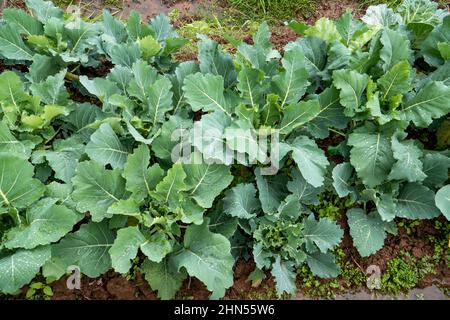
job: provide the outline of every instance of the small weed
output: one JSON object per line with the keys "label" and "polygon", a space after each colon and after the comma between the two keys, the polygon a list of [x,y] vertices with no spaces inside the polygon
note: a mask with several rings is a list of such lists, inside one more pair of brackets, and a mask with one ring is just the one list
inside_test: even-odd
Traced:
{"label": "small weed", "polygon": [[331,299],[335,299],[337,289],[341,286],[336,278],[328,280],[323,280],[316,276],[312,274],[308,266],[304,264],[297,270],[299,282],[298,286],[304,289],[305,296],[315,297],[319,297]]}
{"label": "small weed", "polygon": [[367,7],[372,5],[385,4],[389,7],[391,8],[395,8],[399,6],[403,1],[404,0],[358,0],[359,3],[361,7]]}
{"label": "small weed", "polygon": [[435,229],[439,231],[439,236],[428,235],[428,239],[434,247],[434,251],[433,258],[437,263],[442,262],[446,263],[450,263],[450,222],[446,221],[442,221],[436,220],[434,225]]}
{"label": "small weed", "polygon": [[402,228],[405,229],[405,230],[408,235],[413,235],[411,234],[415,233],[416,227],[420,225],[420,221],[419,220],[415,220],[401,219],[397,224],[398,228]]}
{"label": "small weed", "polygon": [[[210,13],[198,20],[195,20],[189,23],[180,25],[177,31],[181,37],[188,39],[189,43],[180,50],[180,54],[196,54],[197,50],[198,34],[202,34],[207,36],[220,43],[224,50],[232,48],[232,46],[228,40],[229,39],[240,41],[247,36],[255,33],[259,26],[259,23],[254,21],[246,21],[242,23],[238,23],[231,15],[225,15],[219,18],[215,15]],[[172,21],[176,20],[180,14],[178,10],[173,10],[168,14]]]}
{"label": "small weed", "polygon": [[29,287],[29,288],[26,293],[26,299],[29,300],[49,300],[53,295],[53,291],[49,284],[42,282],[32,282]]}
{"label": "small weed", "polygon": [[301,14],[304,16],[309,17],[314,12],[316,1],[312,0],[228,0],[229,3],[249,19],[260,20],[266,20],[273,21],[293,18],[297,14]]}
{"label": "small weed", "polygon": [[332,220],[337,220],[342,214],[347,209],[352,208],[353,204],[352,200],[348,197],[344,198],[339,198],[336,194],[329,192],[325,193],[319,194],[319,200],[320,204],[316,206],[310,206],[310,209],[318,213],[320,218],[328,218]]}
{"label": "small weed", "polygon": [[396,295],[407,290],[415,287],[426,275],[435,273],[435,264],[433,261],[432,257],[426,256],[419,259],[412,256],[407,252],[402,252],[395,258],[388,262],[387,269],[381,279],[381,290],[386,293]]}
{"label": "small weed", "polygon": [[[244,299],[255,300],[273,300],[278,299],[278,297],[275,288],[267,284],[262,284],[260,288],[258,289],[252,290],[248,292],[243,292],[242,298]],[[283,297],[286,298],[288,297]]]}
{"label": "small weed", "polygon": [[357,267],[353,264],[349,262],[344,262],[343,260],[345,256],[345,252],[341,248],[337,248],[334,252],[336,259],[336,263],[340,266],[341,270],[340,276],[345,280],[345,288],[358,288],[366,284],[367,278],[366,274],[361,269]]}

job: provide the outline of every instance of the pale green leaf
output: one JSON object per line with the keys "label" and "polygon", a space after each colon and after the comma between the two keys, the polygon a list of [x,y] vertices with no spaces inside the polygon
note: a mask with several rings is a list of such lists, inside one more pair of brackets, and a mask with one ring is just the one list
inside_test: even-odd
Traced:
{"label": "pale green leaf", "polygon": [[231,216],[236,217],[243,219],[250,219],[256,216],[260,207],[260,203],[256,196],[256,189],[253,184],[247,183],[248,184],[241,183],[230,189],[225,192],[223,207],[223,211],[227,214]]}
{"label": "pale green leaf", "polygon": [[108,228],[108,223],[106,221],[99,223],[91,222],[87,224],[83,224],[79,230],[64,237],[59,243],[52,246],[52,258],[60,258],[66,267],[73,265],[78,266],[81,272],[91,278],[95,278],[108,271],[111,267],[111,259],[108,251],[112,245],[115,238],[115,233]]}
{"label": "pale green leaf", "polygon": [[86,152],[90,158],[104,165],[110,164],[114,168],[123,168],[125,164],[127,159],[128,153],[126,149],[117,136],[109,124],[104,123],[91,135],[90,142],[86,146]]}
{"label": "pale green leaf", "polygon": [[448,220],[450,220],[450,185],[446,185],[438,190],[435,197],[435,202],[436,206],[440,209],[442,213],[447,219]]}
{"label": "pale green leaf", "polygon": [[33,250],[20,250],[8,256],[3,257],[0,261],[0,292],[7,294],[16,294],[20,288],[29,283],[34,278],[41,268],[50,258],[50,249],[47,245],[43,247],[38,247]]}
{"label": "pale green leaf", "polygon": [[233,270],[234,260],[231,254],[231,249],[229,241],[224,236],[210,232],[208,228],[207,222],[199,226],[192,225],[187,228],[184,238],[184,249],[173,258],[178,270],[185,268],[190,276],[194,276],[204,283],[209,290],[212,291],[212,299],[220,298],[224,296],[226,290],[233,285]]}
{"label": "pale green leaf", "polygon": [[75,177],[72,180],[74,187],[73,198],[77,203],[77,210],[81,212],[90,212],[93,221],[100,221],[106,217],[111,217],[112,215],[107,213],[107,210],[110,205],[125,197],[126,193],[125,186],[125,180],[123,179],[119,170],[107,170],[101,165],[93,161],[85,161],[78,164]]}

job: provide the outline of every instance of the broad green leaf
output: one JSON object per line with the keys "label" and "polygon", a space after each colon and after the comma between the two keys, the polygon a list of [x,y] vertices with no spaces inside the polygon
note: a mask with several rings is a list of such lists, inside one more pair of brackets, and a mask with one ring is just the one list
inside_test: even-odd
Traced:
{"label": "broad green leaf", "polygon": [[349,135],[348,145],[352,146],[350,153],[350,161],[357,173],[359,178],[362,179],[363,183],[369,187],[374,187],[384,182],[388,176],[395,161],[392,151],[390,139],[381,133],[373,132],[363,129],[367,129],[362,127],[362,129]]}
{"label": "broad green leaf", "polygon": [[377,210],[382,220],[388,222],[392,221],[395,217],[396,211],[396,205],[395,200],[392,194],[386,193],[388,194],[381,194],[380,197],[376,198],[375,202]]}
{"label": "broad green leaf", "polygon": [[168,238],[166,234],[160,232],[152,234],[144,243],[143,242],[140,246],[141,251],[147,256],[149,260],[160,263],[172,250],[172,245]]}
{"label": "broad green leaf", "polygon": [[386,71],[390,69],[399,62],[403,60],[409,61],[411,56],[410,43],[406,36],[398,31],[393,30],[389,29],[385,29],[382,34],[380,40],[383,45],[382,49],[380,51],[380,57],[383,62],[383,70]]}
{"label": "broad green leaf", "polygon": [[19,32],[19,29],[11,25],[0,25],[0,55],[8,59],[17,60],[33,60],[33,55],[31,51],[28,47],[23,41]]}
{"label": "broad green leaf", "polygon": [[[88,56],[84,53],[92,47],[92,43],[97,36],[98,38],[98,28],[94,25],[86,22],[80,18],[76,18],[76,20],[72,23],[65,24],[63,31],[63,36],[65,41],[69,42],[69,46],[70,50],[68,50],[60,54],[60,57],[66,62],[75,62],[73,61],[88,62]],[[47,22],[45,29],[47,28],[48,24]]]}
{"label": "broad green leaf", "polygon": [[107,209],[107,213],[114,216],[114,215],[131,216],[138,216],[141,214],[140,205],[141,201],[139,201],[134,198],[129,198],[125,200],[121,199],[119,201],[115,202]]}
{"label": "broad green leaf", "polygon": [[125,185],[125,180],[122,178],[121,173],[118,169],[112,170],[107,170],[101,165],[93,161],[85,161],[78,164],[75,177],[72,180],[74,187],[73,198],[77,203],[77,210],[81,212],[90,212],[93,221],[99,222],[106,217],[112,217],[107,212],[108,207],[112,204],[124,198],[126,194]]}
{"label": "broad green leaf", "polygon": [[340,102],[345,108],[344,112],[346,116],[352,117],[358,112],[363,111],[363,94],[366,88],[369,81],[369,76],[365,74],[361,74],[353,70],[337,70],[333,72],[333,83],[336,88],[340,89]]}
{"label": "broad green leaf", "polygon": [[60,70],[60,66],[56,63],[54,58],[45,55],[35,54],[33,57],[33,61],[29,68],[29,72],[27,77],[31,82],[36,83],[40,82],[44,80],[50,75],[54,75]]}
{"label": "broad green leaf", "polygon": [[318,100],[310,100],[308,101],[302,101],[298,103],[294,103],[289,105],[284,109],[284,114],[280,126],[280,133],[284,134],[288,134],[292,131],[298,128],[307,123],[313,119],[317,117],[321,110],[320,104]]}
{"label": "broad green leaf", "polygon": [[141,268],[145,276],[145,278],[150,285],[152,289],[158,291],[158,297],[164,300],[174,299],[175,295],[180,288],[183,282],[187,276],[185,271],[177,269],[172,259],[165,258],[162,262],[158,263],[153,262],[147,259],[144,262]]}
{"label": "broad green leaf", "polygon": [[237,229],[238,223],[238,219],[230,216],[225,213],[223,209],[223,201],[218,203],[214,210],[208,215],[210,222],[209,227],[212,232],[224,235],[226,238],[230,239],[235,233]]}
{"label": "broad green leaf", "polygon": [[317,188],[308,183],[297,168],[292,170],[291,174],[294,180],[287,182],[287,187],[290,192],[297,196],[298,200],[303,204],[310,205],[319,205],[319,194],[325,190],[322,186]]}
{"label": "broad green leaf", "polygon": [[288,194],[286,186],[288,181],[287,177],[283,175],[265,176],[261,174],[261,169],[257,168],[255,171],[256,181],[259,195],[259,199],[261,203],[262,208],[265,213],[275,213],[282,201],[286,196]]}
{"label": "broad green leaf", "polygon": [[305,56],[302,47],[293,47],[292,49],[286,52],[282,60],[282,63],[284,70],[277,75],[273,77],[273,89],[279,96],[281,100],[281,109],[287,104],[296,103],[304,94],[309,83],[308,80],[308,73],[305,67]]}
{"label": "broad green leaf", "polygon": [[390,8],[385,4],[380,4],[375,6],[371,6],[367,9],[365,15],[360,19],[365,23],[370,26],[381,27],[392,27],[401,22],[401,16],[396,13]]}
{"label": "broad green leaf", "polygon": [[334,255],[331,253],[327,253],[315,252],[317,253],[307,254],[307,263],[312,273],[322,278],[333,278],[338,276],[340,272],[340,268],[336,264]]}
{"label": "broad green leaf", "polygon": [[256,216],[260,207],[260,203],[256,196],[257,191],[253,184],[247,183],[248,184],[241,183],[230,189],[225,192],[225,196],[223,200],[223,211],[227,214],[231,216],[243,219],[250,219]]}
{"label": "broad green leaf", "polygon": [[82,136],[86,143],[89,141],[91,135],[95,130],[88,126],[93,123],[97,120],[103,119],[105,116],[103,112],[96,106],[88,103],[83,103],[81,104],[74,104],[74,110],[64,119],[73,126],[74,131]]}
{"label": "broad green leaf", "polygon": [[115,271],[120,273],[124,273],[128,272],[132,265],[131,260],[133,260],[136,256],[139,248],[146,240],[144,236],[136,225],[118,230],[116,239],[114,241],[113,245],[109,249],[109,253],[111,257],[112,266]]}
{"label": "broad green leaf", "polygon": [[435,204],[435,193],[426,187],[418,183],[406,183],[400,191],[400,193],[397,198],[396,216],[411,219],[431,219],[440,215],[440,211]]}
{"label": "broad green leaf", "polygon": [[297,40],[289,45],[295,46],[299,46],[304,50],[306,68],[311,79],[319,75],[321,71],[325,68],[327,55],[327,46],[324,41],[317,37],[305,37]]}
{"label": "broad green leaf", "polygon": [[364,29],[364,24],[357,20],[353,20],[351,11],[347,10],[344,14],[335,21],[336,30],[338,31],[342,38],[343,43],[347,46],[350,44],[355,35],[356,35],[360,32],[363,27]]}
{"label": "broad green leaf", "polygon": [[15,110],[13,111],[18,113],[22,106],[30,101],[30,96],[25,93],[22,82],[17,74],[11,71],[7,71],[0,74],[0,102],[4,113],[6,113],[10,107]]}
{"label": "broad green leaf", "polygon": [[183,89],[185,96],[193,111],[197,111],[201,110],[208,111],[221,111],[230,116],[231,116],[231,109],[227,106],[223,92],[224,86],[223,77],[210,74],[203,75],[200,73],[195,73],[187,76],[184,81]]}
{"label": "broad green leaf", "polygon": [[403,19],[405,24],[415,23],[419,22],[431,24],[435,24],[439,22],[439,18],[437,17],[436,12],[438,7],[438,3],[428,0],[405,0],[398,6],[397,10]]}
{"label": "broad green leaf", "polygon": [[239,71],[238,78],[238,82],[237,87],[240,92],[241,96],[246,104],[251,105],[254,109],[259,105],[263,98],[264,93],[267,89],[267,85],[263,83],[264,78],[264,74],[261,70],[244,67]]}
{"label": "broad green leaf", "polygon": [[113,244],[115,237],[114,232],[109,229],[106,221],[99,223],[91,222],[87,224],[83,224],[78,231],[67,235],[57,244],[52,246],[52,258],[60,258],[65,266],[75,265],[79,267],[81,272],[91,278],[95,278],[108,271],[111,267],[111,259],[108,251]]}
{"label": "broad green leaf", "polygon": [[430,188],[440,187],[444,185],[448,178],[448,172],[450,168],[450,158],[442,154],[436,153],[429,153],[422,159],[423,165],[423,171],[427,176],[423,182],[424,185]]}
{"label": "broad green leaf", "polygon": [[111,57],[111,61],[116,65],[124,66],[125,67],[132,68],[133,64],[139,60],[141,56],[141,52],[138,44],[134,43],[128,44],[122,43],[116,45],[111,48],[109,52],[109,56]]}
{"label": "broad green leaf", "polygon": [[388,99],[399,94],[403,94],[409,91],[411,87],[411,80],[410,76],[411,68],[408,62],[404,60],[396,64],[387,72],[377,80],[378,85],[379,85],[382,92],[381,100],[385,100]]}
{"label": "broad green leaf", "polygon": [[[125,92],[130,82],[133,77],[133,75],[130,69],[126,67],[117,65],[112,69],[110,71],[106,78],[108,80],[110,80],[116,83],[123,93],[124,92]],[[116,95],[112,95],[114,96],[111,96],[110,100],[114,97],[116,97]]]}
{"label": "broad green leaf", "polygon": [[188,143],[187,141],[189,138],[189,129],[192,128],[193,123],[191,119],[186,119],[178,115],[174,115],[169,117],[168,121],[164,122],[161,129],[161,133],[156,137],[151,145],[152,150],[158,158],[166,160],[177,160],[172,158],[173,154],[181,157],[182,155],[183,147]]}
{"label": "broad green leaf", "polygon": [[258,162],[267,163],[267,141],[262,140],[265,139],[256,131],[251,123],[251,121],[243,116],[243,119],[235,121],[227,128],[226,127],[224,136],[226,140],[226,145],[232,152],[230,156],[234,155],[237,162],[241,164],[247,165]]}
{"label": "broad green leaf", "polygon": [[231,249],[229,241],[224,236],[210,232],[208,228],[207,221],[201,226],[194,225],[188,226],[184,238],[184,247],[182,251],[173,257],[178,270],[185,268],[190,276],[194,276],[204,283],[209,290],[212,291],[211,299],[216,299],[225,295],[225,290],[233,285],[233,270],[234,260],[231,254]]}
{"label": "broad green leaf", "polygon": [[102,29],[105,35],[107,35],[113,38],[114,38],[116,43],[120,43],[126,41],[127,36],[127,32],[125,26],[122,22],[117,19],[116,19],[110,14],[108,10],[103,10],[102,19]]}
{"label": "broad green leaf", "polygon": [[209,208],[212,206],[215,199],[232,181],[233,177],[230,172],[230,168],[221,164],[217,164],[205,163],[200,157],[196,159],[194,156],[194,161],[191,163],[183,164],[183,168],[186,175],[186,184],[189,196],[196,200],[199,205],[204,208]]}
{"label": "broad green leaf", "polygon": [[6,247],[11,249],[18,248],[32,249],[40,245],[45,245],[57,241],[70,231],[74,225],[78,220],[78,216],[76,213],[62,205],[56,205],[57,199],[46,198],[41,200],[27,210],[26,220],[26,224],[10,230],[8,234],[8,239],[5,243]]}
{"label": "broad green leaf", "polygon": [[150,161],[150,155],[148,147],[141,143],[134,151],[133,154],[128,155],[128,158],[124,168],[123,175],[126,181],[126,189],[132,193],[134,198],[142,200],[148,196],[151,190],[155,188],[159,181],[161,181],[164,175],[164,171],[160,168],[159,164],[155,164],[149,167]]}
{"label": "broad green leaf", "polygon": [[426,127],[430,125],[434,119],[438,118],[450,112],[450,104],[448,104],[448,100],[450,97],[450,86],[446,86],[442,82],[434,81],[429,82],[421,89],[417,93],[414,97],[403,104],[401,112],[404,119],[408,121],[412,121],[417,127]]}
{"label": "broad green leaf", "polygon": [[59,279],[66,274],[67,271],[63,263],[60,259],[53,258],[49,260],[42,266],[42,276],[46,278],[47,281],[52,282],[50,281],[55,281]]}
{"label": "broad green leaf", "polygon": [[0,122],[0,154],[13,155],[25,159],[29,158],[34,145],[31,141],[24,140],[20,141],[13,136],[5,122]]}
{"label": "broad green leaf", "polygon": [[445,61],[448,61],[450,58],[450,43],[444,42],[439,42],[438,45],[438,49],[442,57]]}
{"label": "broad green leaf", "polygon": [[352,192],[352,187],[350,186],[351,182],[349,181],[353,175],[354,170],[352,166],[348,162],[344,162],[335,166],[332,171],[333,185],[334,188],[339,197],[344,197],[348,195],[348,194]]}
{"label": "broad green leaf", "polygon": [[448,220],[450,220],[450,185],[446,185],[438,190],[435,197],[435,202],[436,206],[440,209],[442,213],[447,219]]}
{"label": "broad green leaf", "polygon": [[38,83],[33,83],[30,87],[32,93],[36,96],[40,96],[43,102],[48,104],[55,105],[66,105],[69,95],[64,85],[64,81],[66,70],[62,70],[62,71],[53,76],[47,77],[45,81]]}
{"label": "broad green leaf", "polygon": [[45,190],[45,186],[38,180],[33,178],[34,174],[34,167],[27,161],[12,155],[0,155],[0,205],[4,207],[14,207],[18,209],[26,208],[41,197]]}
{"label": "broad green leaf", "polygon": [[209,74],[222,76],[224,80],[224,84],[226,88],[231,87],[236,81],[237,77],[237,73],[235,69],[232,57],[228,54],[223,52],[218,43],[203,36],[199,38],[201,39],[198,45],[198,56],[200,63],[200,69],[203,74]]}
{"label": "broad green leaf", "polygon": [[325,253],[339,244],[343,235],[343,231],[336,223],[336,222],[326,218],[323,218],[317,221],[312,214],[305,220],[304,224],[303,235],[307,242],[307,247],[313,243],[318,247],[321,252]]}
{"label": "broad green leaf", "polygon": [[351,209],[347,211],[347,217],[350,228],[350,234],[352,237],[354,244],[361,256],[366,257],[373,254],[383,247],[386,235],[384,223],[376,213],[375,211],[367,215],[362,209],[356,208],[358,209]]}
{"label": "broad green leaf", "polygon": [[16,294],[20,288],[29,283],[36,275],[44,264],[51,258],[50,249],[47,245],[43,247],[38,247],[33,250],[20,250],[8,256],[3,257],[0,261],[0,292],[7,294]]}
{"label": "broad green leaf", "polygon": [[72,178],[75,174],[75,170],[78,163],[78,161],[84,152],[84,146],[80,138],[76,136],[72,136],[64,140],[59,140],[55,141],[52,151],[45,152],[45,156],[50,166],[55,172],[55,178],[59,179],[67,183],[70,183]]}
{"label": "broad green leaf", "polygon": [[167,78],[162,78],[158,80],[147,89],[148,100],[146,108],[148,107],[146,117],[147,115],[154,127],[159,123],[164,123],[165,119],[165,114],[173,108],[172,101],[173,94],[171,90],[172,86],[171,81]]}
{"label": "broad green leaf", "polygon": [[104,165],[110,164],[114,168],[123,168],[125,164],[127,159],[128,153],[126,149],[117,136],[109,124],[104,123],[91,135],[90,142],[86,146],[86,152],[90,158]]}
{"label": "broad green leaf", "polygon": [[315,187],[323,186],[326,169],[329,163],[324,153],[313,140],[305,136],[298,136],[293,142],[288,145],[288,149],[292,151],[292,156],[296,163],[302,175],[308,183]]}
{"label": "broad green leaf", "polygon": [[24,11],[19,9],[13,8],[7,8],[3,10],[2,15],[3,20],[18,27],[21,33],[27,36],[32,35],[39,35],[43,33],[43,26],[36,18],[29,15]]}
{"label": "broad green leaf", "polygon": [[305,212],[302,207],[299,200],[298,196],[294,194],[293,194],[286,196],[285,200],[283,200],[278,208],[278,212],[274,215],[276,216],[282,218],[280,219],[294,220],[298,219],[299,215]]}
{"label": "broad green leaf", "polygon": [[397,162],[393,165],[390,173],[388,177],[389,180],[406,180],[410,182],[423,181],[427,177],[423,170],[423,165],[420,159],[423,154],[416,141],[410,140],[399,141],[399,138],[403,138],[401,134],[400,136],[395,135],[392,138],[392,147],[393,155]]}
{"label": "broad green leaf", "polygon": [[26,5],[31,10],[33,14],[37,19],[43,23],[46,23],[48,19],[52,17],[57,18],[62,18],[63,14],[63,10],[55,6],[51,1],[37,0],[25,0]]}
{"label": "broad green leaf", "polygon": [[181,163],[176,163],[168,170],[167,174],[162,181],[157,184],[155,191],[151,191],[150,194],[154,199],[167,205],[174,210],[179,207],[183,199],[183,191],[188,190],[186,183],[186,174]]}
{"label": "broad green leaf", "polygon": [[318,111],[311,120],[306,123],[305,126],[306,130],[316,138],[322,139],[328,137],[329,133],[329,128],[331,127],[339,129],[343,129],[347,126],[348,118],[344,114],[344,109],[340,103],[339,95],[339,91],[333,87],[329,87],[320,94],[318,96],[320,107]]}
{"label": "broad green leaf", "polygon": [[157,73],[156,69],[149,65],[144,60],[139,60],[134,63],[131,70],[135,78],[131,80],[128,89],[128,94],[139,99],[142,103],[143,102],[147,101],[149,87],[156,81],[157,77]]}
{"label": "broad green leaf", "polygon": [[424,57],[425,61],[432,66],[437,67],[443,64],[444,60],[439,50],[438,43],[450,43],[450,16],[446,16],[443,20],[443,23],[435,28],[430,32],[425,40],[421,45],[421,52]]}
{"label": "broad green leaf", "polygon": [[179,36],[178,35],[170,23],[170,22],[169,18],[164,14],[162,13],[152,18],[149,24],[153,29],[155,33],[156,40],[159,42],[164,42],[166,39],[171,38],[176,38]]}
{"label": "broad green leaf", "polygon": [[[76,210],[76,204],[73,200],[71,196],[72,196],[73,186],[70,184],[59,183],[54,181],[47,185],[46,188],[45,196],[52,198],[56,198],[58,200],[57,204],[66,206],[68,209]],[[83,214],[76,212],[79,217],[83,217]]]}
{"label": "broad green leaf", "polygon": [[232,163],[234,152],[226,145],[225,138],[225,131],[231,124],[231,119],[225,113],[216,111],[210,114],[203,115],[201,120],[194,123],[193,130],[191,130],[192,144],[198,151],[202,153],[204,160],[209,162],[216,161],[216,163],[221,163],[229,165]]}
{"label": "broad green leaf", "polygon": [[276,284],[276,290],[279,297],[284,293],[291,294],[295,294],[297,290],[296,283],[296,273],[292,270],[294,269],[289,263],[285,261],[281,261],[280,255],[279,257],[278,255],[273,265],[271,273],[275,280]]}
{"label": "broad green leaf", "polygon": [[89,93],[97,97],[105,104],[111,96],[119,92],[119,87],[114,82],[107,79],[101,78],[97,78],[89,79],[85,76],[80,76],[79,79],[80,82]]}
{"label": "broad green leaf", "polygon": [[260,24],[256,34],[253,35],[253,45],[250,45],[242,41],[237,46],[238,53],[245,59],[249,62],[254,69],[259,69],[267,75],[273,75],[276,70],[277,66],[277,61],[273,60],[280,57],[279,53],[275,50],[272,50],[272,45],[270,41],[271,34],[267,23],[264,22]]}
{"label": "broad green leaf", "polygon": [[134,10],[131,10],[130,14],[128,16],[127,22],[126,24],[127,32],[130,38],[135,42],[138,38],[142,38],[148,35],[152,35],[152,31],[149,26],[149,25],[141,23],[141,18],[140,13]]}
{"label": "broad green leaf", "polygon": [[184,83],[184,79],[189,75],[199,72],[199,68],[198,64],[192,61],[184,61],[179,64],[175,70],[174,74],[170,75],[169,77],[172,83],[172,90],[174,94],[173,98],[175,107],[175,111],[176,110],[185,103],[184,92],[182,88]]}
{"label": "broad green leaf", "polygon": [[161,49],[161,46],[156,40],[153,36],[149,35],[138,40],[140,48],[142,52],[142,56],[144,59],[148,59],[158,54],[158,53]]}
{"label": "broad green leaf", "polygon": [[341,40],[341,36],[336,27],[334,22],[326,17],[323,17],[316,21],[314,26],[310,27],[305,31],[305,35],[317,37],[329,43],[333,42],[337,40]]}

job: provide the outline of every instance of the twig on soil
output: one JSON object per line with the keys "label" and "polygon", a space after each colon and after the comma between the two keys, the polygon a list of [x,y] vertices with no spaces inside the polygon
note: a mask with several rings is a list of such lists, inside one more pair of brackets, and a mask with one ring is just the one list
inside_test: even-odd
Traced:
{"label": "twig on soil", "polygon": [[354,258],[353,255],[350,255],[355,264],[359,267],[362,272],[365,273],[365,271],[358,263]]}

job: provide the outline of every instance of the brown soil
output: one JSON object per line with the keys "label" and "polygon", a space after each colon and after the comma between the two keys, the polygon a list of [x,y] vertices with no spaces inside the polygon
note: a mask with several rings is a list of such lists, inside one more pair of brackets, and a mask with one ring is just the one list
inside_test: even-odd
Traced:
{"label": "brown soil", "polygon": [[131,11],[134,10],[138,11],[141,15],[142,19],[146,20],[152,17],[161,13],[168,13],[174,9],[179,10],[181,16],[190,15],[194,14],[198,8],[206,3],[210,3],[210,0],[168,0],[164,1],[156,0],[125,0],[123,10],[119,16],[123,18],[128,16]]}
{"label": "brown soil", "polygon": [[329,152],[328,148],[331,146],[335,147],[339,145],[339,143],[340,143],[346,139],[341,135],[337,134],[331,131],[329,137],[322,139],[316,140],[317,144],[325,153],[329,161],[333,162],[337,164],[341,163],[345,160],[342,156],[338,155],[331,155]]}
{"label": "brown soil", "polygon": [[354,17],[358,18],[362,16],[365,10],[360,5],[357,0],[321,0],[316,6],[316,11],[312,16],[305,19],[301,16],[297,17],[298,21],[303,21],[309,24],[312,24],[319,19],[323,17],[336,18],[342,15],[347,9],[351,9],[353,13]]}

